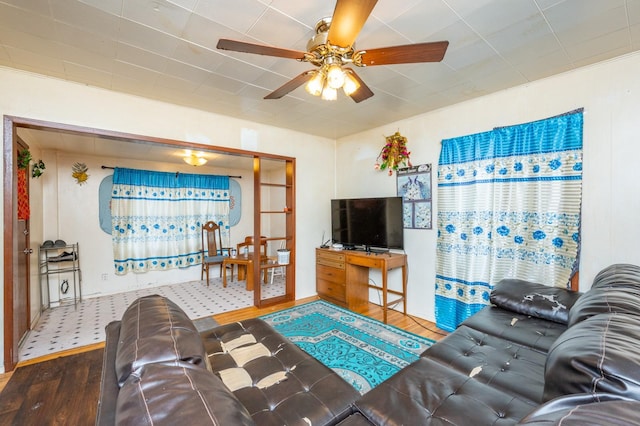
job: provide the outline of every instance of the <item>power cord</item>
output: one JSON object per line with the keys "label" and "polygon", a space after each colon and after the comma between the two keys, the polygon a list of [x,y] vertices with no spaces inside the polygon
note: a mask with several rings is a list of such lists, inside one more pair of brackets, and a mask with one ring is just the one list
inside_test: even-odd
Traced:
{"label": "power cord", "polygon": [[426,326],[419,322],[416,318],[409,314],[406,314],[406,316],[413,320],[416,324],[432,333],[440,335],[444,337],[448,336],[448,333],[444,333],[440,331],[432,329]]}
{"label": "power cord", "polygon": [[[407,317],[414,321],[417,325],[430,332],[436,334],[440,335],[444,337],[448,336],[448,333],[444,333],[438,330],[435,330],[429,327],[428,327],[420,322],[413,316],[409,314],[405,314]],[[376,292],[377,292],[379,301],[379,305],[382,306],[381,290],[380,292],[379,288]],[[373,284],[373,285],[377,287],[377,283],[373,280],[369,278],[369,282]]]}

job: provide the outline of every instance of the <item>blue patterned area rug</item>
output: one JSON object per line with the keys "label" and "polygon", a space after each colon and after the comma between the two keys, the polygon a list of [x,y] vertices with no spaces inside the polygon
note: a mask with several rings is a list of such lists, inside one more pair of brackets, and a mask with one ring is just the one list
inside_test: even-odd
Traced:
{"label": "blue patterned area rug", "polygon": [[362,394],[373,388],[405,366],[418,359],[420,354],[436,341],[431,340],[352,312],[324,301],[316,301],[260,317],[305,351],[335,371]]}

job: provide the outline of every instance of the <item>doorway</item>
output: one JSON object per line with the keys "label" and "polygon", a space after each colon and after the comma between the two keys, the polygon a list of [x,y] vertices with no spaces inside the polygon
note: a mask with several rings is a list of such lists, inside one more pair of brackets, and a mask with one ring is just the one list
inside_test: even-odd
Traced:
{"label": "doorway", "polygon": [[[5,174],[4,187],[5,201],[5,215],[4,219],[5,229],[4,249],[5,253],[5,272],[4,276],[5,288],[4,324],[5,336],[4,341],[5,371],[12,371],[17,362],[17,349],[18,343],[11,332],[17,323],[16,317],[17,313],[13,306],[14,296],[13,286],[8,285],[17,281],[16,275],[18,270],[17,264],[18,258],[16,254],[17,240],[19,232],[15,215],[9,213],[14,210],[15,202],[11,194],[15,179],[12,175],[16,162],[15,150],[11,149],[17,141],[18,129],[29,129],[42,130],[56,134],[84,135],[100,139],[100,143],[117,142],[126,142],[136,146],[146,145],[147,147],[188,149],[226,156],[230,161],[237,158],[247,159],[252,163],[257,159],[274,160],[294,165],[296,160],[290,157],[200,144],[123,133],[43,121],[16,117],[4,116]],[[286,300],[293,300],[295,296],[295,276],[294,272],[295,268],[292,261],[291,274],[287,278],[287,289]],[[259,208],[256,204],[254,210],[254,229],[261,229]],[[295,235],[289,235],[287,240],[295,243]],[[260,303],[265,304],[264,298]]]}

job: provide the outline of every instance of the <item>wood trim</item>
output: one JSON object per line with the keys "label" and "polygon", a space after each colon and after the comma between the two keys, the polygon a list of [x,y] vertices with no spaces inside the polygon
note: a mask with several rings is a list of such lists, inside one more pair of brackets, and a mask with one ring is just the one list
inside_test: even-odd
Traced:
{"label": "wood trim", "polygon": [[286,221],[286,229],[287,237],[292,237],[287,240],[287,247],[290,251],[290,263],[293,267],[287,267],[286,284],[286,291],[287,301],[291,301],[295,300],[295,280],[296,250],[296,212],[297,212],[295,199],[296,189],[295,187],[296,165],[295,157],[287,162],[286,167],[286,195],[287,210]]}
{"label": "wood trim", "polygon": [[75,134],[81,134],[99,136],[105,139],[120,140],[138,143],[185,148],[228,155],[234,155],[251,157],[258,161],[262,158],[294,162],[294,158],[281,155],[196,143],[108,130],[7,115],[5,114],[3,139],[4,143],[3,157],[4,167],[4,205],[4,286],[4,362],[5,372],[10,372],[15,368],[18,354],[13,351],[13,286],[7,284],[12,284],[17,277],[13,277],[17,272],[14,266],[17,241],[13,231],[17,218],[15,194],[13,190],[14,180],[13,174],[16,161],[14,153],[14,145],[17,128],[25,128]]}
{"label": "wood trim", "polygon": [[[254,236],[262,235],[262,214],[285,214],[285,237],[277,239],[286,241],[286,246],[290,251],[290,261],[287,270],[285,281],[285,295],[262,300],[261,286],[254,286],[254,303],[256,307],[262,308],[289,301],[295,300],[295,267],[296,263],[295,254],[296,243],[295,238],[295,177],[295,158],[289,158],[285,160],[285,184],[263,182],[261,164],[261,158],[254,156]],[[285,189],[285,201],[286,205],[284,211],[261,211],[262,199],[262,187],[276,187]],[[254,268],[254,282],[260,282],[260,268]],[[259,250],[257,238],[254,238],[254,253]]]}
{"label": "wood trim", "polygon": [[4,170],[3,182],[4,232],[3,248],[4,252],[4,288],[3,292],[4,302],[4,325],[3,329],[4,335],[4,369],[6,373],[13,370],[17,362],[17,354],[13,351],[17,343],[13,341],[14,316],[13,303],[13,283],[17,279],[15,267],[15,254],[17,243],[14,234],[14,228],[17,222],[17,217],[14,184],[14,166],[16,162],[15,154],[16,132],[16,126],[12,118],[4,115],[4,134],[3,138],[4,146],[3,154]]}
{"label": "wood trim", "polygon": [[14,123],[15,127],[19,127],[56,132],[75,134],[87,134],[100,136],[105,139],[120,140],[137,143],[168,146],[172,147],[193,149],[201,151],[219,153],[229,155],[234,155],[254,157],[258,154],[260,158],[264,158],[280,160],[286,160],[291,159],[291,157],[280,155],[239,149],[177,140],[108,130],[46,121],[12,116],[5,116],[5,120],[8,119]]}
{"label": "wood trim", "polygon": [[579,271],[576,271],[571,277],[569,282],[570,286],[570,290],[575,291],[579,291]]}

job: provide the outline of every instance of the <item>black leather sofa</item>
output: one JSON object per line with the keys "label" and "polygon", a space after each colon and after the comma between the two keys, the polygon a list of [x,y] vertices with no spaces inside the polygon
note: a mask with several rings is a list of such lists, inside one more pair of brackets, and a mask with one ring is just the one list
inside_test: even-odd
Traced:
{"label": "black leather sofa", "polygon": [[[463,323],[458,329],[425,351],[419,359],[361,397],[344,380],[293,345],[258,318],[222,326],[200,333],[173,302],[157,297],[138,299],[126,312],[122,320],[108,325],[97,425],[187,424],[258,425],[310,425],[337,424],[344,426],[383,425],[565,425],[640,425],[640,266],[618,264],[609,267],[597,274],[591,289],[583,294],[519,280],[504,279],[491,293],[491,304]],[[251,347],[256,341],[264,346],[254,359],[253,349],[238,358],[230,355],[234,348]]]}
{"label": "black leather sofa", "polygon": [[379,425],[591,425],[640,425],[640,266],[618,264],[606,268],[597,275],[590,290],[582,294],[518,280],[502,280],[491,294],[491,305],[467,320],[451,334],[424,352],[419,360],[405,368],[355,402],[355,413],[342,422],[340,426]]}
{"label": "black leather sofa", "polygon": [[352,413],[352,404],[360,394],[338,375],[291,343],[260,319],[251,319],[198,332],[193,323],[177,305],[168,299],[155,295],[137,299],[126,311],[121,320],[110,323],[107,327],[97,425],[262,425],[334,425]]}

